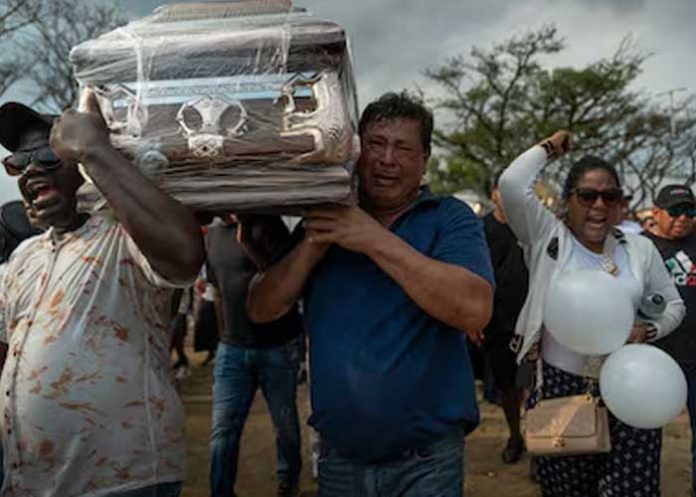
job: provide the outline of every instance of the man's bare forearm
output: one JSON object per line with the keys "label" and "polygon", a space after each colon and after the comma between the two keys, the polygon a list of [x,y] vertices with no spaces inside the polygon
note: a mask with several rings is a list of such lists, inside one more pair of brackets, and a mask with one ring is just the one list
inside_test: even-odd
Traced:
{"label": "man's bare forearm", "polygon": [[119,221],[133,239],[155,270],[167,277],[178,280],[186,280],[196,276],[204,260],[203,242],[199,227],[191,210],[160,190],[146,178],[124,157],[112,147],[98,147],[85,156],[83,164],[90,176],[109,203]]}
{"label": "man's bare forearm", "polygon": [[283,259],[274,265],[256,275],[250,285],[247,302],[248,313],[251,320],[258,323],[267,323],[279,318],[289,311],[301,296],[308,278],[314,268],[324,255],[327,247],[314,244],[305,239],[300,243]]}
{"label": "man's bare forearm", "polygon": [[462,267],[435,260],[420,253],[394,234],[388,232],[385,236],[371,246],[367,254],[375,263],[400,285],[410,298],[425,312],[432,317],[452,327],[466,332],[474,338],[480,334],[490,319],[492,310],[493,288],[485,279]]}

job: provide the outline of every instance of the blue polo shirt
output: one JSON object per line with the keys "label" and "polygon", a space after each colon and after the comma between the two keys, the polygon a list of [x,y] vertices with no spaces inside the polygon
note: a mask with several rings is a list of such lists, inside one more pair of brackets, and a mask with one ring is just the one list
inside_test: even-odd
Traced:
{"label": "blue polo shirt", "polygon": [[[309,422],[329,444],[346,456],[364,462],[384,461],[410,450],[424,447],[463,427],[468,434],[479,422],[473,374],[467,350],[465,334],[429,316],[412,301],[397,283],[366,256],[333,245],[311,275],[305,290],[305,313],[310,339],[312,394],[313,413]],[[413,247],[428,257],[465,268],[493,283],[492,268],[481,222],[466,204],[451,197],[434,197],[426,188],[411,208],[392,224],[391,230]]]}

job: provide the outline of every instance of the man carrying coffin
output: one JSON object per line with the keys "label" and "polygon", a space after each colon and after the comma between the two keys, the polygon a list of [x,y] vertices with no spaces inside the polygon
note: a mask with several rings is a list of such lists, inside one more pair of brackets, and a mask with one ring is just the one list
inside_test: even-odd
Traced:
{"label": "man carrying coffin", "polygon": [[[0,382],[2,395],[0,420],[6,474],[1,496],[73,497],[178,496],[184,465],[183,408],[172,384],[168,358],[168,310],[173,290],[192,284],[204,259],[201,235],[191,211],[153,186],[133,165],[111,146],[106,127],[92,96],[85,113],[68,110],[55,121],[18,103],[8,103],[0,107],[0,143],[13,153],[2,161],[8,174],[17,177],[20,191],[31,211],[30,215],[49,230],[24,242],[11,257],[0,290],[0,338],[10,346]],[[76,210],[76,191],[83,180],[76,166],[79,161],[110,204],[113,214],[84,214]]]}
{"label": "man carrying coffin", "polygon": [[322,444],[319,468],[319,493],[320,497],[461,495],[463,479],[463,439],[479,422],[471,368],[466,347],[466,335],[478,342],[491,314],[493,289],[491,265],[480,220],[465,204],[451,197],[436,197],[420,184],[429,157],[433,121],[431,112],[405,94],[386,94],[365,109],[359,126],[362,148],[358,166],[360,189],[360,207],[333,206],[309,211],[304,222],[304,235],[287,255],[256,277],[251,286],[248,304],[251,320],[268,323],[287,312],[302,297],[310,341],[313,413],[309,423],[321,434]]}

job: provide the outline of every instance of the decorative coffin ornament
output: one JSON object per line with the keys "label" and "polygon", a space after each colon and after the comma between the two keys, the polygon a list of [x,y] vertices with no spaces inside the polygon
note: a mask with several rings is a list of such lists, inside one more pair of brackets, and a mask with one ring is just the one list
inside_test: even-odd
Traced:
{"label": "decorative coffin ornament", "polygon": [[354,203],[354,166],[358,157],[357,108],[351,61],[344,31],[339,25],[319,20],[284,0],[177,4],[160,7],[154,14],[75,47],[70,57],[83,93],[95,91],[115,146],[165,191],[198,210],[219,211],[279,210],[289,212],[313,204],[329,202]]}

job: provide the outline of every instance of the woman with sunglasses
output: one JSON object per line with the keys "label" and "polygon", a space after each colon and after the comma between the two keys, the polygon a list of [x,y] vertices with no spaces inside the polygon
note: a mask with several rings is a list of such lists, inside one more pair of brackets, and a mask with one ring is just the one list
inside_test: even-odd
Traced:
{"label": "woman with sunglasses", "polygon": [[[530,274],[529,293],[516,325],[516,333],[521,336],[519,358],[542,361],[536,389],[530,401],[532,407],[539,397],[547,399],[583,394],[590,388],[598,396],[596,385],[601,361],[568,349],[556,342],[543,324],[545,297],[551,282],[565,271],[577,269],[604,270],[616,276],[637,304],[645,294],[662,294],[667,302],[666,311],[656,319],[633,326],[628,342],[639,343],[663,337],[677,327],[684,315],[684,306],[653,244],[646,237],[622,233],[614,226],[621,221],[622,193],[616,168],[599,158],[585,157],[573,165],[565,181],[563,192],[564,210],[560,219],[546,209],[534,193],[535,178],[548,161],[565,153],[570,147],[570,132],[560,131],[518,157],[500,178],[499,187],[509,225],[522,245]],[[660,495],[659,482],[661,430],[642,430],[630,427],[610,415],[611,453],[599,455],[536,457],[536,476],[544,497],[655,497]]]}

